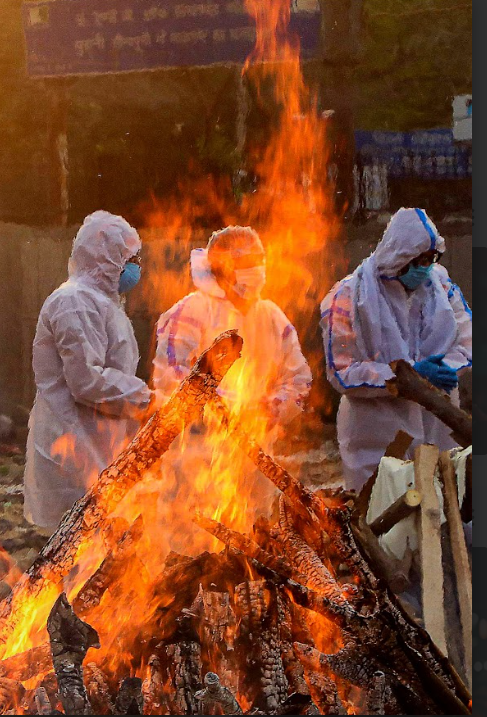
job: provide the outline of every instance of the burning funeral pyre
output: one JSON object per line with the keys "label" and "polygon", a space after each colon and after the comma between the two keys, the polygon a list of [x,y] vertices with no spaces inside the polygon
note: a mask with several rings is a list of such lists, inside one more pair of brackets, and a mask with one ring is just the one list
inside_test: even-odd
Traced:
{"label": "burning funeral pyre", "polygon": [[[448,660],[437,649],[426,632],[407,615],[384,582],[366,547],[366,528],[357,503],[349,493],[324,491],[315,495],[265,453],[226,408],[216,389],[239,355],[243,342],[234,330],[221,335],[201,357],[166,405],[157,411],[115,463],[105,470],[88,494],[73,507],[30,570],[21,579],[0,608],[0,637],[4,656],[0,664],[0,712],[4,714],[470,714],[470,694]],[[191,520],[225,546],[223,552],[204,552],[194,558],[171,553],[155,575],[145,562],[146,517],[142,512],[132,525],[112,515],[124,497],[160,459],[183,428],[199,418],[204,410],[210,412],[227,436],[281,492],[275,524],[264,518],[257,519],[251,534],[244,535],[196,511]],[[104,545],[103,558],[82,584],[77,566],[100,536]],[[22,651],[26,634],[46,609],[46,620],[34,646]],[[118,613],[130,614],[130,623],[117,622]],[[78,588],[67,595],[75,573]]]}

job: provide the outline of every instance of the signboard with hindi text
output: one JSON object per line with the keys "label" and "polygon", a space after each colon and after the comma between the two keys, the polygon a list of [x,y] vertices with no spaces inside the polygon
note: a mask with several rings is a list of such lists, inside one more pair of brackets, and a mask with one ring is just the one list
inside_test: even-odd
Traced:
{"label": "signboard with hindi text", "polygon": [[[112,73],[147,70],[165,67],[202,66],[223,63],[243,63],[254,47],[256,34],[255,23],[245,10],[244,0],[40,0],[23,4],[23,20],[27,51],[27,70],[31,77],[56,77],[74,75]],[[318,0],[292,0],[292,16],[290,29],[300,37],[303,58],[313,56],[318,48],[321,21]]]}

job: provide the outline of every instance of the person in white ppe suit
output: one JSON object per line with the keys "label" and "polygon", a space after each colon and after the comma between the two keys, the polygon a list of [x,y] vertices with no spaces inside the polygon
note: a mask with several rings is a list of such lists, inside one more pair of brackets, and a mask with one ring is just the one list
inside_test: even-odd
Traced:
{"label": "person in white ppe suit", "polygon": [[144,382],[135,375],[139,359],[139,352],[131,323],[124,310],[122,296],[139,281],[141,241],[136,230],[121,217],[99,210],[86,218],[75,239],[69,264],[69,279],[48,297],[40,312],[33,348],[33,363],[37,392],[30,418],[25,477],[25,514],[28,521],[44,528],[54,529],[64,514],[87,490],[133,436],[138,426],[138,420],[148,408],[152,394]]}
{"label": "person in white ppe suit", "polygon": [[[301,350],[296,330],[282,311],[274,302],[260,298],[266,279],[265,251],[258,234],[250,227],[231,226],[213,233],[206,248],[194,250],[191,255],[192,276],[196,289],[161,316],[157,327],[157,348],[154,363],[154,386],[159,400],[165,400],[184,377],[188,374],[195,359],[223,332],[230,329],[237,329],[243,340],[242,358],[237,361],[222,382],[219,391],[229,406],[238,413],[249,429],[270,448],[281,428],[300,414],[311,386],[311,372]],[[270,484],[264,477],[256,483],[254,494],[262,498],[261,509],[266,511]],[[192,447],[199,460],[204,452],[203,437],[198,435],[199,441]],[[248,463],[244,469],[249,480],[253,470]],[[181,465],[181,473],[190,473]],[[190,452],[186,444],[186,455]]]}
{"label": "person in white ppe suit", "polygon": [[374,253],[359,266],[354,273],[336,284],[321,304],[321,321],[329,382],[342,394],[337,422],[338,436],[344,469],[345,488],[359,490],[373,473],[389,445],[400,429],[415,438],[411,450],[421,443],[434,443],[444,451],[456,446],[447,427],[430,413],[413,402],[391,397],[386,388],[386,381],[394,376],[389,363],[400,358],[410,362],[418,372],[436,386],[450,393],[453,401],[458,403],[458,375],[472,365],[472,335],[471,312],[459,287],[452,282],[445,268],[437,262],[445,250],[445,241],[423,209],[403,208],[394,215]]}

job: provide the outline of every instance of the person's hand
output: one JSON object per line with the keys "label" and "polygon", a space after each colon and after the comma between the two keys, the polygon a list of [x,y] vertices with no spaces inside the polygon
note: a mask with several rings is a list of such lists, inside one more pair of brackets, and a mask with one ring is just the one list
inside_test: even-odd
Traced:
{"label": "person's hand", "polygon": [[443,360],[445,355],[433,355],[428,358],[414,364],[414,367],[417,372],[435,386],[449,393],[458,386],[458,377],[456,371],[445,364]]}
{"label": "person's hand", "polygon": [[442,388],[449,393],[458,386],[458,375],[455,369],[448,366],[444,361],[445,355],[432,355],[427,359],[440,367],[440,371],[438,373],[438,377]]}
{"label": "person's hand", "polygon": [[150,402],[143,408],[141,408],[136,418],[140,423],[142,427],[147,422],[159,407],[155,392],[152,392]]}

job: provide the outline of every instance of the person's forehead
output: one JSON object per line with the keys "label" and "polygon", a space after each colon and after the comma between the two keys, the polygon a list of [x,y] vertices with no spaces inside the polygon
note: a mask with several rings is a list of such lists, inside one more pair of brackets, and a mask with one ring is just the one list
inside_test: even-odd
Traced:
{"label": "person's forehead", "polygon": [[233,257],[233,263],[236,268],[249,268],[255,266],[262,266],[265,262],[265,254],[261,249],[260,251],[235,257]]}

